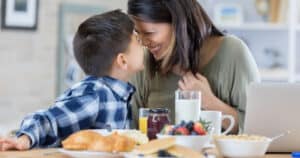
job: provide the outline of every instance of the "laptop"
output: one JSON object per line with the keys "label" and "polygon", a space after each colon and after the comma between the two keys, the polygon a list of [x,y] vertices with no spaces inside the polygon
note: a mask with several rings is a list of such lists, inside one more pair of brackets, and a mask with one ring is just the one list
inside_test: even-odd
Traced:
{"label": "laptop", "polygon": [[244,129],[244,133],[251,134],[255,134],[270,137],[272,137],[285,132],[289,129],[290,133],[278,139],[273,141],[269,147],[268,152],[287,152],[300,151],[300,84],[290,83],[253,83],[248,87],[247,94],[247,102],[245,120]]}

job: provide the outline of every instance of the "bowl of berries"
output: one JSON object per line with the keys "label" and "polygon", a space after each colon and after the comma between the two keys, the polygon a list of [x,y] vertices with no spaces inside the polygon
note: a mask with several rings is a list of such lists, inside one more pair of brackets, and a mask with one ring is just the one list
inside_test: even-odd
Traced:
{"label": "bowl of berries", "polygon": [[200,151],[205,145],[209,143],[212,137],[210,125],[210,123],[203,120],[199,120],[201,121],[194,121],[196,122],[191,121],[187,122],[183,121],[182,120],[180,124],[174,125],[165,125],[161,132],[157,134],[157,138],[175,137],[176,140],[176,144],[188,147],[193,149],[197,151]]}

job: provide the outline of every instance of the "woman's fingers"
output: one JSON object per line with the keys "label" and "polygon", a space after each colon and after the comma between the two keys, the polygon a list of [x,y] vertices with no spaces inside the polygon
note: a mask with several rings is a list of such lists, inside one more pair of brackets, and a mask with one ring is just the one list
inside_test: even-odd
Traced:
{"label": "woman's fingers", "polygon": [[188,71],[183,77],[182,75],[182,80],[185,86],[185,88],[190,88],[193,86],[191,86],[194,82],[194,80],[190,73]]}
{"label": "woman's fingers", "polygon": [[183,81],[184,80],[179,80],[178,85],[180,90],[186,90],[186,87]]}
{"label": "woman's fingers", "polygon": [[206,78],[199,73],[196,73],[195,75],[191,72],[190,71],[188,72],[182,77],[181,81],[178,82],[179,88],[183,90],[201,90],[204,88],[202,87],[208,84],[206,83],[208,83]]}
{"label": "woman's fingers", "polygon": [[181,80],[182,80],[184,84],[187,84],[189,81],[187,76],[185,75],[184,75]]}
{"label": "woman's fingers", "polygon": [[193,84],[194,82],[189,76],[185,75],[186,76],[183,76],[181,80],[182,82],[181,81],[182,89],[185,90],[191,90],[193,88]]}
{"label": "woman's fingers", "polygon": [[184,75],[188,80],[192,80],[194,78],[192,73],[190,71],[188,72]]}
{"label": "woman's fingers", "polygon": [[202,81],[205,81],[207,79],[205,77],[198,73],[196,73],[196,78]]}

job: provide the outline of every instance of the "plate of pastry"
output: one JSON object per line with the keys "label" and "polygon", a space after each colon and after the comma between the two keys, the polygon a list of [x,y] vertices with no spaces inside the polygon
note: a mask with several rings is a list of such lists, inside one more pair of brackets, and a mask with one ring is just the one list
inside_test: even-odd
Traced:
{"label": "plate of pastry", "polygon": [[110,131],[104,130],[82,130],[71,135],[65,139],[62,143],[63,148],[59,151],[75,158],[92,158],[96,157],[117,158],[141,158],[139,157],[148,158],[164,158],[169,157],[192,158],[190,157],[204,158],[204,156],[199,152],[187,147],[176,144],[176,139],[172,137],[163,138],[150,141],[149,142],[147,136],[136,130],[114,130]]}
{"label": "plate of pastry", "polygon": [[125,157],[122,155],[125,153],[111,153],[105,152],[89,151],[80,151],[72,150],[68,150],[61,148],[63,149],[59,149],[59,152],[63,153],[72,157],[73,158],[97,158],[101,157],[110,158],[121,158]]}
{"label": "plate of pastry", "polygon": [[132,151],[138,144],[144,144],[148,142],[148,137],[136,130],[115,130],[111,131],[103,130],[82,130],[71,135],[65,139],[62,143],[63,148],[59,151],[73,157],[97,157],[101,156],[110,157],[114,158],[123,157],[124,153],[128,153]]}

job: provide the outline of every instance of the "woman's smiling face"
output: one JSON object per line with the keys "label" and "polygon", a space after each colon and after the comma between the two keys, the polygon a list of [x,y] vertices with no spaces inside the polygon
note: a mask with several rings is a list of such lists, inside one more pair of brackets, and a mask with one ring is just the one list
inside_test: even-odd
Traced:
{"label": "woman's smiling face", "polygon": [[167,51],[171,43],[172,36],[173,32],[172,25],[168,23],[162,23],[146,22],[139,20],[134,20],[135,25],[135,29],[138,34],[142,40],[143,45],[147,47],[150,52],[157,61],[163,59],[168,53],[172,53],[169,51]]}

